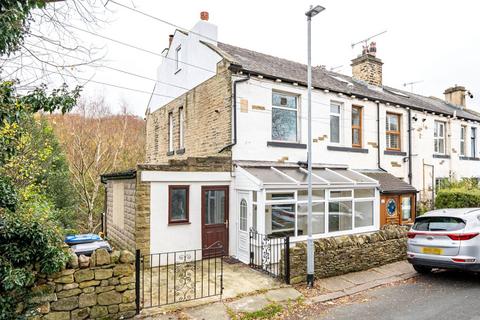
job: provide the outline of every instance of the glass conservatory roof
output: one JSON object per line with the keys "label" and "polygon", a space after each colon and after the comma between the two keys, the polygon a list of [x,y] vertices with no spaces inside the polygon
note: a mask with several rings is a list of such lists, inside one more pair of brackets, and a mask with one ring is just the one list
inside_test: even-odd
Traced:
{"label": "glass conservatory roof", "polygon": [[[263,184],[270,185],[306,185],[308,182],[308,172],[305,168],[298,166],[287,166],[283,165],[275,166],[270,166],[240,166]],[[327,187],[331,185],[340,186],[365,185],[373,186],[378,185],[377,181],[363,174],[353,170],[345,168],[314,167],[312,171],[312,184],[314,185]]]}

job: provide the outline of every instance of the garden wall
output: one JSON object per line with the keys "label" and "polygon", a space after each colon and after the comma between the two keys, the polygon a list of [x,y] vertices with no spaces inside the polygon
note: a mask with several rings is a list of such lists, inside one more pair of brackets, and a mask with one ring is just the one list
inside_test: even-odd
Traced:
{"label": "garden wall", "polygon": [[[406,259],[406,244],[408,227],[393,225],[386,225],[379,231],[371,233],[319,239],[314,241],[315,247],[315,278],[322,278],[340,275],[351,272],[360,271],[368,269],[397,261]],[[290,249],[290,279],[291,283],[299,283],[306,280],[306,264],[307,260],[306,247],[306,242],[300,242]]]}
{"label": "garden wall", "polygon": [[135,300],[135,269],[134,265],[135,257],[130,251],[115,251],[110,254],[104,249],[99,249],[90,257],[81,256],[78,258],[74,255],[69,263],[70,267],[56,274],[47,276],[40,276],[39,284],[33,288],[34,293],[41,294],[33,298],[35,302],[42,303],[38,310],[41,315],[36,318],[43,319],[56,320],[107,319],[132,318],[135,314],[136,307]]}

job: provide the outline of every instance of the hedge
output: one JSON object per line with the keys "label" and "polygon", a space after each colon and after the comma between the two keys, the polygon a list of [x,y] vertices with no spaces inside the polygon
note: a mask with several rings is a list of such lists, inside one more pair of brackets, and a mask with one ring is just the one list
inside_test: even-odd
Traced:
{"label": "hedge", "polygon": [[480,189],[453,188],[449,189],[443,189],[438,191],[436,196],[435,203],[435,208],[467,208],[480,207]]}

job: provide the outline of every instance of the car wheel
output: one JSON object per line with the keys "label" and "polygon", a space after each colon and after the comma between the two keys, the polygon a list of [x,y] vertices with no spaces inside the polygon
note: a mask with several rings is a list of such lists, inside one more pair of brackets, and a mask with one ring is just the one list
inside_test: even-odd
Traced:
{"label": "car wheel", "polygon": [[421,274],[427,274],[431,272],[432,268],[430,267],[418,265],[413,265],[413,267],[415,270],[417,272]]}

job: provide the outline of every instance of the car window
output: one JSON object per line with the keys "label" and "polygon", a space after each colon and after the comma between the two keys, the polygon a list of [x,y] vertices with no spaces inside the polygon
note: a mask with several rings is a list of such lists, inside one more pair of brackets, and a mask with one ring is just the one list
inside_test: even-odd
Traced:
{"label": "car window", "polygon": [[415,221],[413,229],[417,231],[455,231],[463,229],[465,226],[465,221],[459,218],[451,217],[418,217]]}

